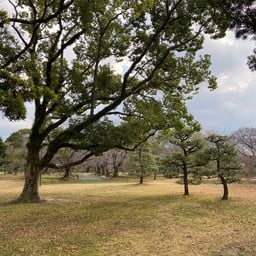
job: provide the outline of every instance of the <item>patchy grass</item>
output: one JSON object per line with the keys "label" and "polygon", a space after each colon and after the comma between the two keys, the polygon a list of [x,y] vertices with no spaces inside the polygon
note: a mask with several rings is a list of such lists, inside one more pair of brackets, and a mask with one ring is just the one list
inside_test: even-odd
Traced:
{"label": "patchy grass", "polygon": [[69,255],[109,255],[127,256],[144,255],[205,256],[256,255],[256,186],[236,184],[230,185],[230,201],[220,201],[222,190],[221,185],[206,184],[198,186],[190,186],[191,196],[187,197],[182,196],[183,187],[170,180],[158,180],[139,185],[129,182],[113,182],[86,184],[50,184],[41,186],[41,195],[48,201],[38,204],[26,204],[14,205],[5,202],[18,196],[22,188],[22,180],[18,178],[7,179],[0,176],[0,246],[1,256],[36,255],[64,256]]}

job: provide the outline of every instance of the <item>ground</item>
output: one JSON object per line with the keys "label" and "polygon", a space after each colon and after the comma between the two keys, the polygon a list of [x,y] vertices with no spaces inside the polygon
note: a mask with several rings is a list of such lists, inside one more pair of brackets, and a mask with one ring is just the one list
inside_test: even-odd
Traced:
{"label": "ground", "polygon": [[144,185],[138,185],[136,180],[117,182],[110,181],[86,182],[79,181],[75,183],[63,184],[43,184],[40,190],[42,197],[47,201],[39,204],[9,204],[8,201],[15,198],[21,192],[23,181],[20,177],[15,178],[8,176],[0,175],[0,246],[1,256],[18,255],[58,255],[99,256],[103,255],[128,256],[162,256],[203,256],[256,255],[256,186],[250,185],[234,184],[230,185],[230,201],[220,201],[222,194],[222,185],[206,184],[190,187],[191,196],[183,197],[183,187],[172,180],[161,179],[154,181],[147,180]]}

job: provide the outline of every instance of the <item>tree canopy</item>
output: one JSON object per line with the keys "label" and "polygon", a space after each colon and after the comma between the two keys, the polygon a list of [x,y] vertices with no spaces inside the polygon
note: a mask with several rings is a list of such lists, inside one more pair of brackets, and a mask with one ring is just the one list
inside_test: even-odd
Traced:
{"label": "tree canopy", "polygon": [[228,200],[228,194],[229,194],[227,182],[232,182],[237,173],[241,170],[241,166],[239,161],[238,160],[238,152],[235,147],[234,145],[229,142],[229,138],[226,136],[216,134],[212,134],[207,137],[207,139],[209,143],[209,148],[207,151],[208,157],[209,155],[209,160],[217,162],[216,163],[216,172],[221,181],[224,190],[222,200]]}

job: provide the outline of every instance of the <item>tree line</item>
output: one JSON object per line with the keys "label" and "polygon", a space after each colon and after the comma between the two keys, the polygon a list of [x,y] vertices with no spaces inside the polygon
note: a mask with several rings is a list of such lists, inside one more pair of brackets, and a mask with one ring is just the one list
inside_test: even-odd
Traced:
{"label": "tree line", "polygon": [[[72,168],[75,173],[93,173],[96,175],[107,178],[115,178],[119,176],[137,176],[141,185],[145,178],[150,176],[156,179],[158,175],[167,178],[178,178],[180,183],[184,185],[184,195],[189,195],[189,184],[199,185],[202,179],[217,178],[223,186],[223,200],[227,200],[229,195],[228,188],[228,184],[233,182],[240,181],[241,178],[254,178],[256,175],[255,165],[256,161],[256,157],[254,153],[256,150],[256,128],[241,128],[234,132],[230,136],[213,133],[205,135],[200,132],[200,126],[198,122],[191,119],[181,123],[179,129],[170,129],[160,132],[146,141],[135,149],[130,151],[112,149],[99,156],[92,157],[79,166]],[[0,167],[3,172],[7,172],[15,174],[19,172],[23,172],[26,167],[25,158],[26,144],[30,133],[29,129],[23,129],[10,135],[4,142],[0,139]],[[61,151],[56,156],[56,161],[63,163],[70,160],[71,156],[74,162],[83,153],[76,151],[70,152]],[[63,174],[62,179],[72,179],[71,168],[60,170]],[[43,173],[49,173],[54,172],[54,169],[46,169]]]}

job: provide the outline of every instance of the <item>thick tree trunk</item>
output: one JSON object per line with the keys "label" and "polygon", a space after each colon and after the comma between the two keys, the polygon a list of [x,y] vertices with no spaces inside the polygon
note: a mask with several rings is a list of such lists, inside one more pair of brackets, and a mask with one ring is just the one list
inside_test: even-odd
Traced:
{"label": "thick tree trunk", "polygon": [[143,184],[144,177],[142,176],[140,176],[140,180],[139,183],[142,184]]}
{"label": "thick tree trunk", "polygon": [[27,165],[25,169],[25,181],[23,189],[20,195],[14,202],[21,203],[36,203],[42,201],[40,200],[39,191],[39,187],[40,175],[43,168],[40,164],[39,153],[39,148],[37,151],[35,148],[31,148],[31,150],[28,150],[27,159]]}
{"label": "thick tree trunk", "polygon": [[15,202],[20,203],[31,203],[40,202],[39,190],[39,186],[40,170],[36,167],[32,165],[29,165],[26,170],[25,173],[25,183],[22,192],[19,197],[15,200]]}
{"label": "thick tree trunk", "polygon": [[186,164],[184,164],[183,169],[183,173],[184,177],[183,175],[184,189],[184,194],[185,196],[189,195],[188,180],[188,172]]}
{"label": "thick tree trunk", "polygon": [[223,191],[224,189],[223,194],[222,200],[228,200],[228,196],[229,192],[228,191],[228,187],[226,179],[221,175],[218,175],[221,180],[222,186],[223,184]]}

